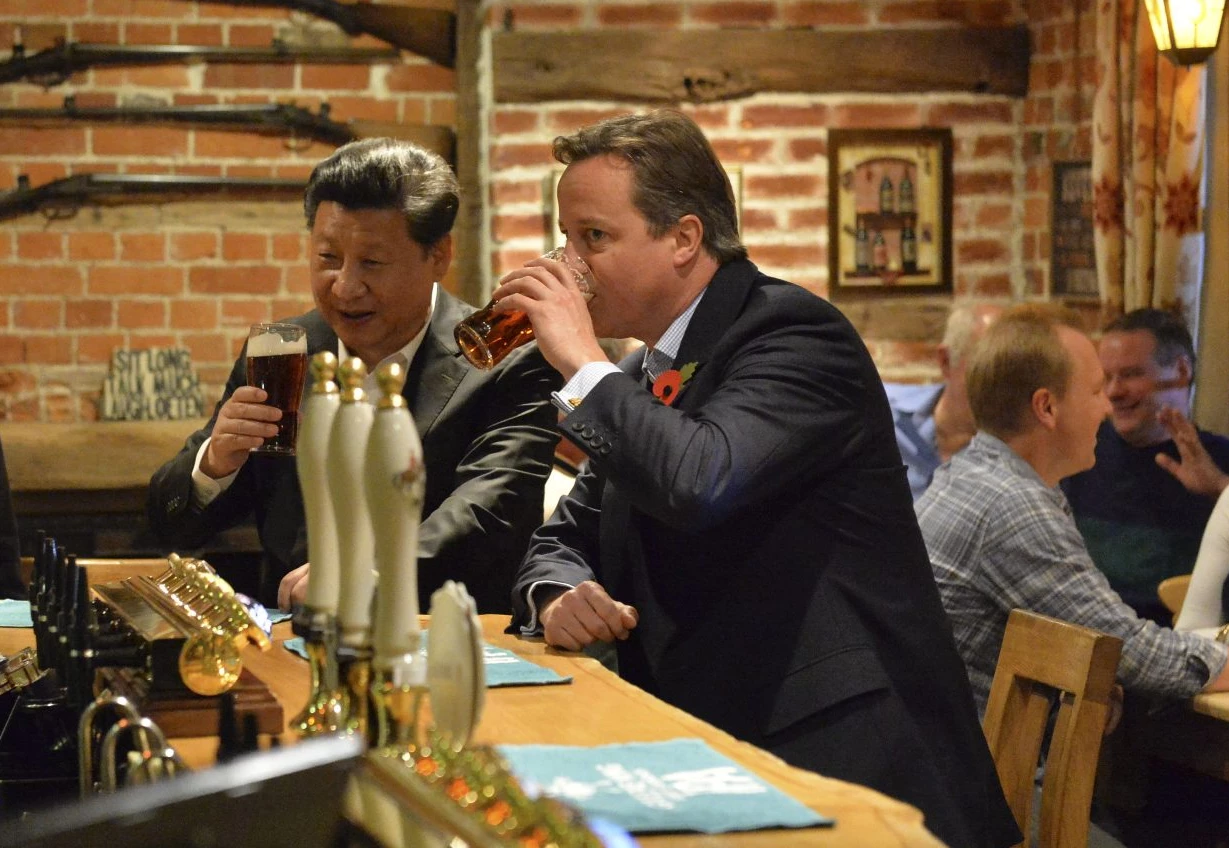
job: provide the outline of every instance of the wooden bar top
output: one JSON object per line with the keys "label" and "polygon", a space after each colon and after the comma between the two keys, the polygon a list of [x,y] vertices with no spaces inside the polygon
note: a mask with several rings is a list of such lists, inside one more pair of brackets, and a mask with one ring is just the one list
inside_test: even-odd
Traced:
{"label": "wooden bar top", "polygon": [[[786,848],[874,846],[878,848],[933,848],[942,844],[924,828],[920,811],[872,790],[792,767],[769,753],[745,743],[621,680],[595,660],[502,633],[507,616],[482,616],[485,640],[574,679],[570,684],[488,689],[484,714],[475,739],[479,743],[592,745],[696,737],[819,813],[836,819],[836,827],[711,835],[683,834],[640,837],[641,845],[670,848]],[[281,702],[289,721],[306,703],[309,685],[308,663],[282,648],[281,642],[292,636],[288,622],[275,626],[275,647],[263,653],[251,646],[243,654],[244,664],[271,687]],[[211,764],[217,740],[199,738],[171,740],[185,759],[197,768]],[[32,642],[31,630],[0,629],[0,653],[6,654]],[[296,737],[286,732],[282,741],[292,743]]]}

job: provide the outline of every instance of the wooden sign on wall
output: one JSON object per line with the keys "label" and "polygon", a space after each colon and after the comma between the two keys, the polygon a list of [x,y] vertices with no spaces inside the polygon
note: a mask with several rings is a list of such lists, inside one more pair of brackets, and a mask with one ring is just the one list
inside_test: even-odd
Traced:
{"label": "wooden sign on wall", "polygon": [[103,385],[100,417],[105,420],[171,420],[202,417],[203,403],[199,377],[192,368],[190,352],[184,348],[150,348],[141,350],[119,349],[112,353],[110,371]]}

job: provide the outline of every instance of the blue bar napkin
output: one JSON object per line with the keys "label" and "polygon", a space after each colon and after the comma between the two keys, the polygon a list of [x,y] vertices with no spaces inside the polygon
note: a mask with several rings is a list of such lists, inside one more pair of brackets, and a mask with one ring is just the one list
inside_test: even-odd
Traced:
{"label": "blue bar napkin", "polygon": [[661,742],[616,744],[593,747],[542,745],[507,745],[498,747],[516,775],[531,793],[534,788],[581,810],[586,816],[606,819],[634,833],[682,832],[716,833],[774,828],[797,828],[834,825],[833,819],[819,815],[697,739],[678,739]]}
{"label": "blue bar napkin", "polygon": [[26,601],[7,599],[0,599],[0,627],[24,627],[28,628],[33,626],[30,604]]}
{"label": "blue bar napkin", "polygon": [[[563,684],[571,682],[572,678],[563,676],[552,670],[528,661],[508,650],[485,643],[483,644],[486,687],[491,688],[514,686]],[[286,649],[305,658],[304,640],[300,637],[286,640],[283,644]],[[428,634],[424,633],[424,645]]]}

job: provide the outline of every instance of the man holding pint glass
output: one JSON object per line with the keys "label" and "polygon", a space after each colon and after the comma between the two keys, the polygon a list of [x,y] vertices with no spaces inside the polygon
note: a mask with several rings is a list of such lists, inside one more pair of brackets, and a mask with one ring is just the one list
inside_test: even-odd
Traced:
{"label": "man holding pint glass", "polygon": [[[383,362],[400,361],[409,371],[403,392],[423,442],[427,484],[419,546],[420,609],[447,578],[463,581],[483,612],[508,611],[512,574],[542,513],[543,490],[558,437],[549,394],[562,382],[532,345],[516,351],[492,369],[477,369],[462,356],[453,335],[456,325],[475,310],[438,286],[452,259],[451,229],[458,209],[458,185],[443,159],[408,142],[371,138],[345,145],[314,169],[303,201],[310,234],[310,271],[315,310],[284,322],[304,330],[306,357],[323,350],[361,358],[372,375]],[[303,599],[310,576],[302,500],[292,455],[272,450],[292,415],[279,409],[272,385],[257,386],[261,353],[278,360],[291,351],[285,336],[264,330],[249,339],[208,425],[190,437],[181,451],[152,476],[148,509],[151,525],[167,544],[184,550],[204,545],[215,533],[253,516],[266,554],[260,599],[286,607]]]}

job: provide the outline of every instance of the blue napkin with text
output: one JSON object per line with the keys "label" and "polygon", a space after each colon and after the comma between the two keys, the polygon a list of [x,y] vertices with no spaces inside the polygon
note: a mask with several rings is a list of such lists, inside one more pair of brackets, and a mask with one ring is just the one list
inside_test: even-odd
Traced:
{"label": "blue napkin with text", "polygon": [[818,814],[697,739],[678,739],[661,742],[620,744],[589,747],[546,745],[506,745],[497,747],[527,790],[554,797],[581,810],[585,816],[606,819],[634,833],[688,832],[715,833],[773,828],[797,828],[834,825],[834,820]]}

